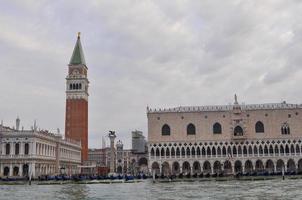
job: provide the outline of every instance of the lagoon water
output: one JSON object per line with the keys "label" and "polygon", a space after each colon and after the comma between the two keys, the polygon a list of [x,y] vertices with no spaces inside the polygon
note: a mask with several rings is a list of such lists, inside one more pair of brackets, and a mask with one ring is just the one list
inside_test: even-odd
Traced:
{"label": "lagoon water", "polygon": [[181,182],[159,183],[152,183],[151,179],[139,183],[107,184],[90,184],[46,185],[0,185],[0,199],[7,199],[12,200],[16,199],[20,200],[45,199],[45,200],[62,199],[74,200],[103,199],[121,200],[123,199],[136,200],[153,199],[164,200],[168,199],[172,200],[177,199],[181,200],[190,199],[244,199],[283,199],[302,199],[302,179],[288,180],[274,179],[276,180],[248,181],[233,180],[231,181],[209,181]]}

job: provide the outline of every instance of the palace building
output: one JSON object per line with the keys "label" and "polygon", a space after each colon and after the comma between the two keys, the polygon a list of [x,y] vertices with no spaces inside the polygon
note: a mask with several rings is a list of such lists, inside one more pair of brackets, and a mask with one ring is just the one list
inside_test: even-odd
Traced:
{"label": "palace building", "polygon": [[297,173],[302,172],[302,104],[289,104],[285,102],[269,104],[250,104],[252,105],[238,104],[236,94],[234,104],[228,105],[185,107],[180,107],[164,109],[155,109],[147,108],[148,126],[148,138],[149,170],[158,174],[170,175],[189,174],[193,175],[200,174],[204,174],[271,173],[281,173],[283,170],[286,173]]}
{"label": "palace building", "polygon": [[80,38],[80,33],[78,33],[76,44],[74,48],[73,53],[68,66],[68,74],[66,78],[66,107],[65,130],[65,137],[74,140],[81,141],[82,149],[82,161],[86,161],[88,158],[88,95],[88,88],[89,82],[87,76],[88,67],[87,68],[81,43]]}
{"label": "palace building", "polygon": [[16,119],[16,128],[12,128],[0,125],[0,176],[26,177],[31,176],[34,178],[44,175],[49,175],[66,174],[71,175],[80,173],[78,166],[81,164],[81,146],[80,142],[62,138],[62,135],[43,130],[37,130],[36,125],[30,130],[19,130],[20,119]]}

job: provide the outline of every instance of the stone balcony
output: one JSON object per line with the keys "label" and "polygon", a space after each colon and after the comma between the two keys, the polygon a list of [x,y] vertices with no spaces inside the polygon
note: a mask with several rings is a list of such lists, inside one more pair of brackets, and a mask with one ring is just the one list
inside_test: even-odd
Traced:
{"label": "stone balcony", "polygon": [[231,140],[246,140],[247,138],[247,136],[243,134],[244,135],[238,135],[236,136],[232,134],[231,136]]}
{"label": "stone balcony", "polygon": [[15,160],[22,159],[40,159],[55,160],[56,158],[52,156],[38,155],[30,154],[26,155],[24,154],[21,154],[17,155],[0,155],[0,159],[11,159]]}

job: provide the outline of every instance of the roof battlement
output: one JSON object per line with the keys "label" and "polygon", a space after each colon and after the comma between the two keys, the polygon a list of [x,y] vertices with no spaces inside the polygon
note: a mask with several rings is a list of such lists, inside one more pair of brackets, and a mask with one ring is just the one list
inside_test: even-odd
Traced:
{"label": "roof battlement", "polygon": [[[187,112],[211,112],[224,111],[228,111],[233,110],[234,106],[235,105],[211,105],[209,106],[182,106],[171,108],[156,108],[154,109],[147,107],[147,113],[168,113]],[[250,104],[244,105],[246,104],[241,104],[236,105],[238,108],[238,105],[240,106],[242,110],[264,110],[285,109],[293,109],[302,108],[302,104],[290,104],[283,102],[281,103],[277,103],[257,104]]]}

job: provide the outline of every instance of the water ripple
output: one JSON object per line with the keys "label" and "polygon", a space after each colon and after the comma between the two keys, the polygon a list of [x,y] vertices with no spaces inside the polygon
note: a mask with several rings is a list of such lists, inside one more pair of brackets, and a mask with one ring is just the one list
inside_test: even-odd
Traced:
{"label": "water ripple", "polygon": [[0,199],[8,199],[12,200],[17,199],[27,200],[38,199],[53,200],[53,199],[88,200],[92,199],[107,200],[120,200],[124,199],[139,200],[149,200],[153,199],[162,200],[169,200],[202,199],[232,200],[236,199],[241,200],[266,200],[302,199],[302,180],[286,180],[276,179],[278,180],[255,181],[239,181],[237,180],[221,182],[211,181],[180,182],[162,183],[156,183],[154,184],[149,180],[140,183],[118,184],[98,184],[84,185],[80,184],[60,185],[15,185],[0,185]]}

